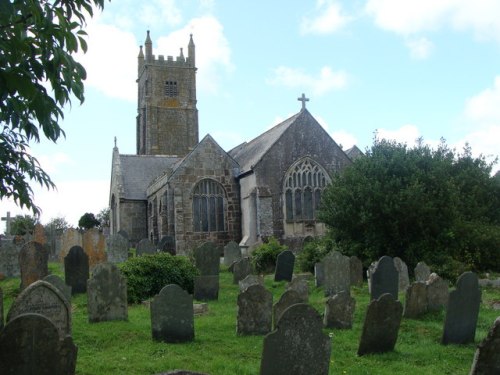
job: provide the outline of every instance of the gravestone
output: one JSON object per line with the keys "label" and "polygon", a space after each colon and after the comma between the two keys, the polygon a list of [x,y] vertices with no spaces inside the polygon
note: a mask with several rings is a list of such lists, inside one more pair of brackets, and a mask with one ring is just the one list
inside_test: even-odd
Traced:
{"label": "gravestone", "polygon": [[242,280],[252,273],[252,267],[251,263],[250,258],[245,257],[235,262],[234,266],[233,267],[233,284],[237,284]]}
{"label": "gravestone", "polygon": [[70,304],[71,302],[71,297],[72,293],[71,292],[72,288],[69,286],[65,284],[65,283],[59,276],[51,274],[43,278],[43,282],[44,281],[48,282],[58,289],[63,295]]}
{"label": "gravestone", "polygon": [[220,251],[217,247],[215,243],[211,242],[207,242],[202,245],[194,250],[194,254],[195,264],[196,268],[200,271],[200,275],[219,275],[220,257]]}
{"label": "gravestone", "polygon": [[128,253],[130,246],[129,240],[125,237],[118,233],[112,235],[108,237],[107,242],[107,258],[109,262],[114,263],[121,263],[127,261],[128,257]]}
{"label": "gravestone", "polygon": [[19,262],[21,277],[21,284],[20,286],[21,290],[25,288],[32,283],[48,275],[48,250],[40,244],[36,242],[30,241],[24,245],[19,253]]}
{"label": "gravestone", "polygon": [[427,286],[425,282],[417,281],[409,286],[406,290],[406,294],[404,310],[403,314],[405,318],[415,319],[426,313],[428,310],[428,299]]}
{"label": "gravestone", "polygon": [[1,287],[0,290],[0,333],[4,325],[4,317],[3,300],[3,291]]}
{"label": "gravestone", "polygon": [[446,314],[442,339],[442,344],[466,344],[474,341],[476,328],[478,317],[481,298],[481,291],[478,285],[478,278],[476,274],[472,272],[465,272],[457,279],[456,289],[450,292]]}
{"label": "gravestone", "polygon": [[278,301],[273,306],[273,317],[274,327],[276,327],[280,318],[285,310],[289,307],[295,304],[302,303],[303,302],[299,294],[294,290],[288,290],[283,293]]}
{"label": "gravestone", "polygon": [[500,374],[500,317],[497,317],[486,338],[479,344],[475,354],[471,370],[469,375],[485,375]]}
{"label": "gravestone", "polygon": [[377,299],[373,300],[369,303],[362,331],[360,342],[357,353],[359,356],[374,353],[382,353],[394,350],[397,339],[402,316],[403,308],[402,304],[398,301],[389,293],[385,293]]}
{"label": "gravestone", "polygon": [[414,270],[415,280],[417,281],[421,281],[426,282],[428,279],[431,273],[430,269],[426,264],[425,262],[421,261],[422,262],[418,262]]}
{"label": "gravestone", "polygon": [[363,266],[361,261],[357,256],[352,256],[349,258],[350,262],[350,285],[353,286],[358,286],[358,287],[362,286],[363,282]]}
{"label": "gravestone", "polygon": [[61,340],[55,325],[43,315],[31,313],[29,314],[21,314],[9,322],[0,333],[0,374],[25,374],[52,375],[56,374],[65,375],[75,374],[77,354],[77,349],[70,335]]}
{"label": "gravestone", "polygon": [[325,311],[323,319],[323,324],[325,328],[347,329],[351,329],[352,327],[356,301],[347,291],[343,291],[329,298],[326,302]]}
{"label": "gravestone", "polygon": [[324,284],[324,268],[322,263],[321,262],[317,262],[316,264],[315,262],[314,268],[315,286],[318,287],[322,287]]}
{"label": "gravestone", "polygon": [[399,292],[403,292],[407,290],[406,289],[410,284],[409,279],[408,268],[406,264],[403,260],[398,257],[394,257],[394,264],[398,272],[399,280],[398,284],[398,288]]}
{"label": "gravestone", "polygon": [[196,300],[203,301],[217,300],[219,291],[219,275],[203,275],[201,276],[195,276],[194,281],[194,297]]}
{"label": "gravestone", "polygon": [[331,342],[329,337],[323,333],[321,317],[314,308],[306,304],[294,304],[284,312],[279,320],[276,330],[266,335],[264,339],[260,370],[260,375],[279,375],[302,374],[327,375],[329,371],[329,367],[331,352]]}
{"label": "gravestone", "polygon": [[64,259],[65,281],[67,285],[71,286],[73,295],[80,293],[85,293],[87,290],[87,281],[89,278],[89,264],[88,257],[81,246],[73,246]]}
{"label": "gravestone", "polygon": [[129,240],[130,240],[130,238],[128,232],[124,230],[120,230],[116,233],[122,235],[124,237]]}
{"label": "gravestone", "polygon": [[83,234],[82,239],[82,247],[88,256],[90,269],[94,267],[98,264],[102,263],[106,261],[106,254],[105,249],[106,245],[105,238],[101,231],[97,228],[87,229]]}
{"label": "gravestone", "polygon": [[378,262],[377,261],[373,261],[368,268],[366,272],[368,288],[369,293],[371,294],[371,286],[372,276]]}
{"label": "gravestone", "polygon": [[242,257],[241,250],[239,246],[236,242],[232,241],[231,241],[225,246],[224,247],[224,265],[229,266],[234,262],[240,260]]}
{"label": "gravestone", "polygon": [[301,277],[294,277],[291,282],[287,284],[286,289],[287,290],[293,290],[297,292],[301,300],[301,303],[307,303],[309,300],[309,287],[306,279]]}
{"label": "gravestone", "polygon": [[171,254],[172,255],[176,255],[176,249],[175,240],[173,236],[166,235],[162,237],[158,243],[157,248],[158,252],[166,252]]}
{"label": "gravestone", "polygon": [[432,273],[426,282],[427,286],[427,299],[428,311],[438,311],[446,307],[448,302],[449,294],[449,288],[448,281],[443,279],[435,273]]}
{"label": "gravestone", "polygon": [[256,335],[265,334],[271,331],[272,321],[273,298],[272,293],[265,289],[263,286],[254,284],[250,286],[242,292],[240,292],[237,298],[237,327],[236,331],[238,335]]}
{"label": "gravestone", "polygon": [[240,292],[244,291],[246,289],[251,285],[255,285],[255,284],[259,285],[264,286],[264,280],[263,276],[259,275],[248,275],[247,277],[240,281],[239,282],[239,288]]}
{"label": "gravestone", "polygon": [[372,274],[371,272],[371,299],[373,300],[378,299],[382,294],[390,293],[396,301],[398,298],[398,292],[399,276],[393,260],[390,256],[382,256],[376,264]]}
{"label": "gravestone", "polygon": [[281,281],[283,280],[288,281],[292,280],[295,258],[295,256],[292,251],[288,250],[283,250],[277,257],[275,272],[274,281]]}
{"label": "gravestone", "polygon": [[94,269],[92,276],[87,283],[87,300],[88,318],[90,323],[117,320],[127,320],[128,316],[127,303],[127,292],[126,279],[116,265],[107,262],[98,264]]}
{"label": "gravestone", "polygon": [[71,335],[71,306],[61,292],[51,284],[42,280],[38,280],[30,285],[20,293],[13,303],[7,315],[7,323],[20,315],[30,313],[36,313],[45,316],[54,324],[58,331],[61,339],[67,335]]}
{"label": "gravestone", "polygon": [[176,284],[171,284],[162,288],[159,294],[155,296],[151,303],[151,320],[152,336],[154,340],[170,343],[194,341],[194,320],[193,299],[191,295]]}
{"label": "gravestone", "polygon": [[65,230],[62,236],[62,242],[60,254],[60,259],[63,260],[69,252],[73,246],[80,246],[83,250],[82,244],[83,246],[82,235],[78,230],[71,228]]}
{"label": "gravestone", "polygon": [[156,247],[149,239],[145,238],[140,240],[136,246],[136,256],[142,256],[148,254],[155,254],[156,252]]}
{"label": "gravestone", "polygon": [[20,271],[19,262],[18,258],[21,247],[15,244],[13,240],[8,239],[6,240],[0,240],[0,274],[2,274],[6,277],[16,277],[20,276]]}
{"label": "gravestone", "polygon": [[333,251],[324,257],[322,261],[324,269],[324,290],[325,296],[330,296],[338,293],[342,291],[346,291],[350,293],[350,258],[336,251]]}

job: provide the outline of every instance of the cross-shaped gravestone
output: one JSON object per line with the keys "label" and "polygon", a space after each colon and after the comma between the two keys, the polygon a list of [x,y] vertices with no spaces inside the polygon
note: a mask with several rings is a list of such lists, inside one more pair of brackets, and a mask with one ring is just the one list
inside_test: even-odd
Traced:
{"label": "cross-shaped gravestone", "polygon": [[12,218],[10,214],[10,210],[9,212],[7,212],[6,216],[1,218],[1,220],[6,222],[6,226],[5,233],[7,236],[11,234],[11,224]]}
{"label": "cross-shaped gravestone", "polygon": [[303,111],[306,107],[306,102],[310,101],[309,100],[309,98],[306,98],[305,94],[303,93],[302,92],[302,96],[298,98],[297,99],[297,100],[302,102],[302,109]]}

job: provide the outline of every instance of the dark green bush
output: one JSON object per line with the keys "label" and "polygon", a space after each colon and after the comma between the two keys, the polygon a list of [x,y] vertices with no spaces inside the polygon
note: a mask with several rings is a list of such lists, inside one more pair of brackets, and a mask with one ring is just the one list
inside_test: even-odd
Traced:
{"label": "dark green bush", "polygon": [[336,249],[335,243],[332,239],[324,237],[316,238],[310,241],[305,243],[302,250],[298,255],[296,259],[298,266],[300,271],[305,272],[309,272],[314,273],[314,267],[315,263],[319,262],[331,251]]}
{"label": "dark green bush", "polygon": [[270,237],[267,243],[265,243],[255,248],[251,255],[251,261],[254,268],[256,272],[261,273],[269,273],[274,272],[277,256],[283,251],[288,249],[285,245],[281,245],[276,238]]}
{"label": "dark green bush", "polygon": [[159,254],[146,255],[129,259],[121,265],[121,270],[127,278],[127,294],[129,303],[139,303],[158,294],[163,287],[169,284],[177,284],[189,293],[193,293],[194,287],[194,277],[198,275],[198,271],[190,262],[187,258],[179,256],[173,256],[168,253],[157,253]]}

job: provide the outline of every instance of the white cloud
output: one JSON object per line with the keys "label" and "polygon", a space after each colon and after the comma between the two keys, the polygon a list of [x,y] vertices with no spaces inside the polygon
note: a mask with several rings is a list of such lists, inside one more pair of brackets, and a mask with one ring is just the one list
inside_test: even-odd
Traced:
{"label": "white cloud", "polygon": [[302,34],[329,34],[339,30],[347,24],[351,19],[351,18],[343,14],[341,5],[335,1],[318,0],[315,11],[313,13],[312,17],[303,17],[300,28]]}
{"label": "white cloud", "polygon": [[40,164],[42,168],[51,176],[55,174],[59,171],[60,166],[67,165],[72,165],[75,163],[68,154],[61,152],[57,152],[49,155],[40,155],[36,156],[36,157]]}
{"label": "white cloud", "polygon": [[406,46],[410,49],[410,53],[412,58],[420,60],[427,59],[430,55],[433,48],[433,43],[423,36],[419,38],[411,38],[406,41]]}
{"label": "white cloud", "polygon": [[467,100],[464,111],[467,118],[477,123],[483,124],[486,123],[493,123],[500,124],[500,76],[496,76],[494,80],[493,88],[489,88],[476,95]]}
{"label": "white cloud", "polygon": [[346,87],[348,79],[347,73],[343,71],[333,71],[329,66],[324,66],[316,77],[307,74],[300,70],[284,66],[280,66],[274,70],[274,77],[268,80],[268,83],[275,85],[280,85],[291,88],[298,88],[305,92],[312,92],[313,95],[318,96],[324,95],[328,92]]}
{"label": "white cloud", "polygon": [[141,8],[139,11],[139,17],[142,22],[149,27],[160,27],[165,24],[169,26],[178,26],[182,21],[182,17],[181,12],[177,6],[175,0],[150,0],[147,2],[141,2]]}
{"label": "white cloud", "polygon": [[397,129],[393,130],[381,128],[377,130],[377,138],[380,139],[394,140],[401,143],[405,143],[410,146],[414,145],[416,140],[421,136],[418,128],[414,125],[406,124]]}
{"label": "white cloud", "polygon": [[331,135],[334,140],[337,144],[342,145],[343,150],[346,150],[357,144],[357,138],[353,135],[344,130],[339,130],[331,133]]}

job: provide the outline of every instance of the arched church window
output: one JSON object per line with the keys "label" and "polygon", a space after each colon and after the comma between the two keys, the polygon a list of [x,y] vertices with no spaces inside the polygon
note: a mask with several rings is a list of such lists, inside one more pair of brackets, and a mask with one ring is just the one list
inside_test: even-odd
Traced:
{"label": "arched church window", "polygon": [[218,232],[225,231],[225,191],[221,184],[211,179],[200,180],[193,190],[193,230],[196,232]]}
{"label": "arched church window", "polygon": [[176,81],[166,81],[165,84],[165,96],[168,97],[176,97],[178,96],[178,92],[177,83]]}
{"label": "arched church window", "polygon": [[284,179],[284,208],[286,221],[290,222],[311,221],[315,220],[319,208],[322,192],[326,186],[330,181],[328,174],[320,165],[310,158],[303,158],[296,162],[287,172]]}

